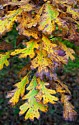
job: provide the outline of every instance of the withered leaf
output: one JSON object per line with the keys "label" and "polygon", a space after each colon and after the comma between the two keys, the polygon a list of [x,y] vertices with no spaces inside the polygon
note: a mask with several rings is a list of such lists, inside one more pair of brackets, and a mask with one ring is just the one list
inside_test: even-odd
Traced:
{"label": "withered leaf", "polygon": [[70,98],[70,96],[62,94],[62,96],[61,100],[64,105],[64,110],[63,108],[64,112],[63,110],[63,116],[65,120],[70,121],[74,121],[77,115],[76,111],[74,110],[74,106],[69,102]]}

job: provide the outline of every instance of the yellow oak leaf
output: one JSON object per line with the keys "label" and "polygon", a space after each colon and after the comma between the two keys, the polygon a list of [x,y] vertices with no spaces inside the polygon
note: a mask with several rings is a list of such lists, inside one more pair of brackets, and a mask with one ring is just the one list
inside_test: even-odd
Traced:
{"label": "yellow oak leaf", "polygon": [[72,14],[72,17],[75,19],[79,19],[79,9],[71,8],[73,7],[69,6],[67,8],[67,13]]}
{"label": "yellow oak leaf", "polygon": [[20,97],[24,97],[23,96],[25,92],[26,83],[27,85],[29,82],[27,74],[22,80],[14,85],[16,88],[17,86],[17,88],[10,92],[9,93],[7,96],[8,98],[11,97],[13,97],[8,101],[13,105],[14,105],[18,102]]}
{"label": "yellow oak leaf", "polygon": [[56,91],[62,93],[63,92],[67,92],[65,93],[71,94],[70,90],[68,89],[67,85],[66,85],[62,82],[56,77],[55,81],[56,83]]}
{"label": "yellow oak leaf", "polygon": [[28,118],[32,120],[34,120],[34,118],[35,118],[39,119],[40,115],[39,110],[43,111],[44,112],[48,111],[47,110],[47,106],[42,104],[41,102],[37,102],[35,97],[38,93],[38,90],[35,89],[37,85],[36,77],[34,76],[31,81],[28,87],[27,86],[27,90],[29,90],[29,93],[24,96],[23,99],[26,100],[27,100],[27,102],[20,106],[20,113],[19,114],[21,115],[25,113],[26,111],[25,118],[25,119],[29,119]]}
{"label": "yellow oak leaf", "polygon": [[[52,42],[51,43],[51,39],[50,41],[45,35],[43,35],[42,39],[43,43],[42,41],[43,47],[43,49],[47,51],[48,55],[48,56],[51,60],[55,62],[62,63],[66,64],[67,63],[67,59],[65,55],[64,56],[60,56],[58,55],[58,51],[60,51],[60,49],[58,45]],[[64,51],[64,48],[63,49]]]}
{"label": "yellow oak leaf", "polygon": [[40,100],[40,102],[43,98],[43,104],[51,103],[53,104],[57,103],[55,102],[59,100],[58,99],[54,94],[56,94],[56,91],[51,89],[46,88],[46,84],[47,86],[48,84],[44,82],[39,79],[38,80],[38,86],[36,87],[39,91],[39,93],[35,96],[37,100]]}
{"label": "yellow oak leaf", "polygon": [[34,69],[38,67],[38,71],[40,72],[44,69],[46,69],[44,68],[52,64],[52,62],[47,56],[47,55],[46,51],[42,50],[38,51],[37,50],[37,54],[36,58],[35,58],[30,62],[32,63],[31,68]]}
{"label": "yellow oak leaf", "polygon": [[61,94],[66,92],[66,90],[63,90],[65,89],[61,86],[57,84],[56,85],[56,91],[60,93],[61,93]]}
{"label": "yellow oak leaf", "polygon": [[[26,89],[29,90],[29,91],[30,92],[25,95],[24,96],[22,99],[29,99],[31,97],[29,96],[37,95],[35,94],[39,92],[36,90],[37,91],[33,91],[36,89],[37,83],[36,76],[34,75],[31,81]],[[32,95],[31,94],[32,92]]]}
{"label": "yellow oak leaf", "polygon": [[65,50],[66,56],[69,60],[69,58],[72,60],[76,59],[75,58],[73,54],[75,54],[74,50],[70,48],[66,47],[66,45],[60,42],[59,43],[59,44],[62,50],[63,48],[64,52]]}
{"label": "yellow oak leaf", "polygon": [[0,19],[0,33],[1,35],[5,33],[6,32],[10,31],[12,29],[14,22],[19,14],[22,12],[22,9],[18,9],[16,10],[10,11],[9,14],[4,17],[2,18],[4,19]]}
{"label": "yellow oak leaf", "polygon": [[31,90],[36,88],[35,87],[37,86],[36,76],[33,76],[33,77],[28,87],[27,86],[27,90]]}
{"label": "yellow oak leaf", "polygon": [[39,46],[37,42],[39,41],[33,39],[31,40],[30,41],[26,43],[27,47],[23,49],[17,49],[10,54],[13,56],[19,54],[20,54],[19,58],[24,58],[28,56],[29,54],[30,58],[33,58],[35,55],[34,49],[37,48],[37,50]]}
{"label": "yellow oak leaf", "polygon": [[45,4],[44,5],[42,9],[42,13],[40,18],[39,25],[38,29],[42,31],[44,33],[50,34],[53,33],[51,32],[55,30],[55,22],[54,22],[58,16],[59,14],[59,12],[53,7],[54,6],[48,3],[47,3]]}
{"label": "yellow oak leaf", "polygon": [[0,70],[3,68],[4,64],[7,66],[9,65],[9,61],[6,59],[10,58],[10,53],[12,52],[5,52],[7,53],[0,54]]}
{"label": "yellow oak leaf", "polygon": [[50,55],[50,53],[53,54],[55,49],[57,46],[57,44],[55,44],[48,39],[45,35],[43,35],[42,40],[43,40],[42,45],[43,43],[43,49],[46,50]]}
{"label": "yellow oak leaf", "polygon": [[[31,92],[31,96],[29,98],[28,102],[27,102],[20,106],[20,113],[19,114],[21,115],[25,113],[26,112],[25,116],[25,120],[30,119],[30,120],[34,120],[34,118],[35,118],[39,119],[40,115],[39,110],[45,112],[47,111],[47,106],[45,106],[41,103],[37,102],[35,98],[33,97],[37,94],[36,92],[33,96]],[[36,91],[35,89],[34,91]]]}

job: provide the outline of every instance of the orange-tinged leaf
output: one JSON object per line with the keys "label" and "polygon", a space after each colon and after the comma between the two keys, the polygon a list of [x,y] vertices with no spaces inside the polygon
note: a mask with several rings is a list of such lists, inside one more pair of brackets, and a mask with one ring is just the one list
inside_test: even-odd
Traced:
{"label": "orange-tinged leaf", "polygon": [[34,37],[32,38],[38,39],[39,37],[39,33],[37,29],[33,27],[30,29],[31,28],[24,30],[23,30],[22,34],[25,36],[30,37]]}
{"label": "orange-tinged leaf", "polygon": [[26,12],[23,12],[21,16],[22,17],[17,17],[17,22],[19,22],[19,25],[17,29],[22,30],[20,31],[27,29],[27,28],[31,28],[32,26],[36,26],[39,19],[38,20],[39,16],[40,15],[36,15],[35,19],[34,17],[33,19],[32,16]]}
{"label": "orange-tinged leaf", "polygon": [[37,48],[37,50],[39,46],[37,42],[39,41],[35,40],[31,39],[33,40],[30,40],[30,41],[26,43],[27,47],[23,49],[17,49],[10,54],[13,56],[19,54],[21,55],[18,57],[23,58],[24,58],[28,56],[29,54],[30,58],[33,58],[35,55],[34,49]]}
{"label": "orange-tinged leaf", "polygon": [[41,15],[36,15],[33,19],[32,15],[28,14],[27,12],[23,12],[20,18],[19,16],[17,19],[17,21],[19,24],[17,28],[17,29],[19,32],[19,34],[22,34],[28,37],[32,36],[33,37],[36,39],[40,38],[38,36],[38,34],[39,33],[36,27],[35,29],[34,26],[35,28],[39,20],[40,16]]}
{"label": "orange-tinged leaf", "polygon": [[34,27],[38,24],[40,17],[41,16],[37,14],[34,18],[31,19],[31,20],[27,25],[28,28],[31,28],[33,26]]}

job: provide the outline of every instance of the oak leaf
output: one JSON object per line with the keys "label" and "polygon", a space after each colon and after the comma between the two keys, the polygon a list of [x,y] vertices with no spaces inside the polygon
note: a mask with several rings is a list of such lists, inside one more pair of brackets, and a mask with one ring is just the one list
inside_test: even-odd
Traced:
{"label": "oak leaf", "polygon": [[34,76],[31,81],[27,89],[28,91],[29,89],[29,93],[24,96],[23,99],[25,100],[29,100],[21,106],[20,107],[20,115],[24,114],[26,111],[25,118],[25,119],[29,119],[28,118],[32,120],[34,120],[34,116],[35,117],[38,119],[40,116],[38,109],[39,110],[40,110],[44,112],[48,111],[47,110],[47,106],[44,106],[41,102],[37,102],[35,96],[36,96],[38,92],[39,91],[35,89],[37,85],[36,77]]}
{"label": "oak leaf", "polygon": [[37,48],[37,50],[39,46],[37,42],[39,41],[33,39],[31,40],[30,41],[26,43],[27,47],[23,49],[17,49],[10,54],[13,56],[19,54],[20,54],[19,58],[24,58],[28,56],[29,54],[30,58],[33,58],[35,55],[34,49]]}
{"label": "oak leaf", "polygon": [[40,16],[40,15],[37,14],[35,17],[32,17],[32,15],[26,12],[23,12],[21,16],[17,17],[17,21],[19,24],[17,28],[17,29],[19,32],[19,34],[22,34],[28,37],[32,36],[33,38],[38,39],[39,38],[38,35],[38,30],[35,28],[33,27],[37,27],[36,26],[39,20]]}
{"label": "oak leaf", "polygon": [[58,102],[58,98],[53,95],[56,94],[56,91],[51,89],[46,88],[46,85],[50,85],[44,82],[39,79],[38,80],[38,86],[35,88],[39,90],[39,93],[35,96],[37,100],[40,100],[40,102],[43,98],[43,104],[52,103],[52,104],[56,103],[57,100]]}
{"label": "oak leaf", "polygon": [[37,53],[36,59],[35,57],[31,62],[31,69],[39,68],[38,69],[38,71],[39,73],[47,67],[47,66],[52,65],[52,61],[47,57],[47,54],[45,50],[39,50],[35,53]]}
{"label": "oak leaf", "polygon": [[70,121],[74,121],[77,115],[76,111],[74,110],[74,106],[69,102],[70,98],[70,96],[62,94],[62,96],[61,100],[64,105],[64,109],[63,114],[64,119]]}
{"label": "oak leaf", "polygon": [[38,39],[39,37],[39,31],[35,28],[33,27],[25,30],[23,30],[22,34],[25,36],[30,37],[34,37],[32,38]]}
{"label": "oak leaf", "polygon": [[9,14],[4,17],[0,19],[0,33],[1,35],[5,33],[5,32],[9,32],[12,28],[14,24],[14,22],[19,14],[21,14],[22,10],[20,7],[19,9],[11,11],[9,11]]}
{"label": "oak leaf", "polygon": [[72,17],[75,19],[79,19],[79,9],[71,8],[73,7],[69,6],[67,8],[67,13],[72,14]]}
{"label": "oak leaf", "polygon": [[55,49],[57,46],[58,45],[52,42],[51,43],[51,39],[50,41],[46,36],[43,35],[42,39],[43,43],[42,41],[43,47],[43,49],[47,51],[48,54],[51,54],[49,53],[53,54]]}
{"label": "oak leaf", "polygon": [[57,0],[53,0],[55,1],[55,4],[68,5],[66,4],[71,5],[76,5],[77,3],[77,1],[75,0],[59,0],[61,1]]}
{"label": "oak leaf", "polygon": [[22,80],[14,85],[16,87],[18,88],[16,88],[12,91],[8,93],[7,98],[11,97],[12,98],[8,101],[13,105],[14,105],[18,102],[20,97],[24,97],[23,96],[25,92],[26,83],[27,85],[29,82],[27,74]]}
{"label": "oak leaf", "polygon": [[31,4],[28,3],[20,6],[25,12],[29,12],[29,11],[33,10],[34,6],[35,5]]}
{"label": "oak leaf", "polygon": [[12,52],[5,52],[7,53],[0,54],[0,70],[3,68],[4,64],[7,66],[9,65],[9,61],[6,59],[10,58],[10,53]]}
{"label": "oak leaf", "polygon": [[62,92],[66,92],[71,95],[71,93],[67,86],[68,85],[66,85],[62,82],[56,77],[56,79],[54,79],[56,83],[56,91],[62,93]]}
{"label": "oak leaf", "polygon": [[[39,119],[40,115],[39,110],[45,112],[47,111],[47,106],[45,106],[41,103],[37,102],[34,96],[36,95],[32,95],[32,92],[27,103],[25,103],[21,106],[20,107],[20,113],[19,114],[21,115],[25,113],[26,111],[27,113],[26,112],[25,117],[26,121],[28,118],[32,120],[34,120],[34,118],[35,118]],[[36,91],[35,89],[34,91]],[[37,94],[36,92],[35,94]]]}
{"label": "oak leaf", "polygon": [[[62,63],[66,64],[67,63],[67,59],[65,55],[65,54],[61,56],[60,57],[59,53],[61,50],[60,49],[61,47],[56,44],[52,42],[51,43],[51,39],[50,41],[46,36],[43,35],[42,40],[43,40],[42,45],[43,43],[43,49],[47,51],[48,55],[48,56],[52,61],[52,65],[54,61],[55,62],[58,62],[59,64]],[[63,51],[64,49],[64,47],[63,46],[62,52],[65,52]]]}
{"label": "oak leaf", "polygon": [[59,14],[59,12],[53,7],[54,6],[48,3],[47,3],[43,5],[41,17],[40,18],[39,25],[38,29],[42,31],[44,33],[51,34],[53,30],[54,32],[55,29],[55,21]]}
{"label": "oak leaf", "polygon": [[62,50],[63,49],[64,50],[68,59],[71,58],[69,59],[74,60],[75,58],[73,54],[75,54],[74,50],[70,48],[66,47],[66,45],[62,43],[59,43],[59,44]]}

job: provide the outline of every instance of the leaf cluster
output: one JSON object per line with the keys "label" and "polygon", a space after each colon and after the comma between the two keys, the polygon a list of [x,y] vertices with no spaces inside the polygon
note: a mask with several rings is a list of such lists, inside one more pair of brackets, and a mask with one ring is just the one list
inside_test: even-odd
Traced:
{"label": "leaf cluster", "polygon": [[[79,23],[79,14],[78,16],[79,10],[78,8],[79,0],[59,0],[26,0],[13,0],[11,1],[6,1],[8,2],[3,1],[1,4],[2,8],[2,13],[0,19],[0,37],[4,36],[7,32],[11,31],[14,24],[16,23],[16,28],[18,32],[19,36],[23,37],[24,36],[25,37],[25,41],[21,41],[24,46],[23,48],[14,46],[15,49],[13,50],[8,51],[4,53],[0,53],[0,70],[2,69],[4,65],[8,66],[9,64],[8,58],[18,55],[19,58],[29,58],[29,64],[25,64],[27,65],[22,69],[22,71],[26,70],[26,74],[23,78],[22,77],[20,82],[19,82],[14,85],[15,89],[8,93],[7,97],[9,97],[10,99],[9,103],[10,102],[14,106],[17,102],[18,104],[19,99],[26,100],[24,104],[20,106],[20,115],[26,113],[25,115],[25,119],[29,119],[34,120],[35,116],[38,120],[40,116],[40,111],[46,112],[48,109],[48,103],[50,103],[54,104],[59,100],[56,93],[60,93],[61,97],[61,102],[62,102],[64,106],[64,110],[63,115],[66,120],[73,120],[76,115],[76,113],[74,110],[74,106],[69,102],[69,98],[71,94],[71,93],[66,85],[59,80],[56,73],[56,68],[63,66],[65,64],[67,64],[69,59],[74,60],[75,58],[73,54],[75,54],[74,50],[68,47],[57,39],[53,41],[49,39],[50,35],[52,35],[56,37],[59,36],[65,39],[67,35],[67,39],[71,39],[71,36],[74,36],[74,34],[78,34],[77,30]],[[4,17],[5,8],[7,8],[6,13]],[[75,29],[73,33],[73,28]],[[31,78],[31,74],[33,74],[32,76]],[[68,106],[68,111],[67,109]]]}

